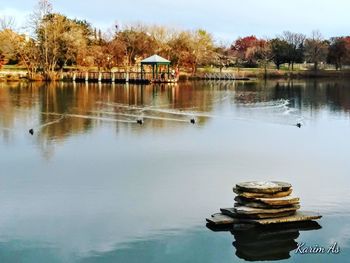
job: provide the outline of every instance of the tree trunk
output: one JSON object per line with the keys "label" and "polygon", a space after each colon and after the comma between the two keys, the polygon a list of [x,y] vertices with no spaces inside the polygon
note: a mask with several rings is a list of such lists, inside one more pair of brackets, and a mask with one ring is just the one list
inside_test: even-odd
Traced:
{"label": "tree trunk", "polygon": [[192,67],[192,76],[194,76],[196,72],[197,67],[196,64],[193,64]]}

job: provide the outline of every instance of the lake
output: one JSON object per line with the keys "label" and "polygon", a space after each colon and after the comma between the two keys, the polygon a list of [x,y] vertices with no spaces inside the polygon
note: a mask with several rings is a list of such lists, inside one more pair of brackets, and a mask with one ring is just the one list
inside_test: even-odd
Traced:
{"label": "lake", "polygon": [[[293,232],[285,246],[271,243],[283,256],[275,258],[289,262],[346,262],[350,255],[350,80],[312,80],[244,82],[190,82],[173,85],[153,85],[141,86],[110,84],[61,83],[53,84],[0,83],[0,262],[166,262],[171,263],[244,262],[250,256],[236,250],[240,245],[236,235],[228,231],[214,232],[206,227],[205,218],[219,211],[219,207],[232,207],[234,195],[232,189],[236,182],[254,180],[276,180],[290,182],[304,209],[321,213],[320,229]],[[293,245],[302,242],[310,246],[328,247],[336,242],[340,249],[339,254],[296,254]],[[250,260],[262,260],[258,254]],[[296,127],[296,123],[303,123],[301,128]],[[137,120],[143,120],[143,125],[137,124]]]}

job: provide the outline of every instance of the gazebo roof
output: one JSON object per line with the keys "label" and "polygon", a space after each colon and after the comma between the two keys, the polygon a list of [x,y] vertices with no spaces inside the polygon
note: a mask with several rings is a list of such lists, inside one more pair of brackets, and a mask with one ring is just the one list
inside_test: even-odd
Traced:
{"label": "gazebo roof", "polygon": [[170,61],[160,56],[155,54],[156,55],[149,56],[151,57],[146,58],[141,61],[141,64],[159,64],[157,65],[162,64],[164,65],[165,63],[166,65],[171,63]]}

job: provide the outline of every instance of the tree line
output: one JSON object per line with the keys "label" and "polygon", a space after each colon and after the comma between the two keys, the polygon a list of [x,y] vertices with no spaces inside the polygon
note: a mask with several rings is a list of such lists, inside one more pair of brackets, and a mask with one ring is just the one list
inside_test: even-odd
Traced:
{"label": "tree line", "polygon": [[263,39],[259,39],[254,36],[250,36],[237,39],[230,48],[236,58],[236,63],[250,67],[258,66],[259,64],[266,65],[266,62],[273,62],[278,70],[282,64],[288,64],[288,68],[293,70],[296,63],[312,63],[314,71],[318,69],[321,63],[327,63],[335,66],[336,70],[342,69],[343,65],[350,65],[350,36],[334,37],[328,39],[324,39],[319,31],[313,31],[309,37],[303,34],[286,31],[281,35],[269,40]]}
{"label": "tree line", "polygon": [[87,20],[72,19],[62,14],[53,12],[52,5],[49,0],[39,0],[37,7],[26,24],[27,29],[32,33],[29,35],[21,34],[14,30],[12,18],[0,18],[0,67],[4,64],[19,64],[26,68],[29,78],[40,76],[48,81],[57,78],[57,73],[70,66],[80,70],[87,70],[94,67],[98,70],[110,70],[115,67],[120,67],[124,70],[136,69],[141,59],[154,54],[158,54],[170,60],[174,67],[180,67],[194,74],[199,66],[213,66],[221,68],[233,66],[238,67],[262,67],[266,71],[269,66],[274,64],[276,69],[280,69],[281,65],[287,64],[289,69],[293,70],[295,64],[307,62],[313,64],[313,69],[317,71],[322,63],[328,63],[334,65],[337,70],[350,63],[350,37],[348,36],[324,39],[318,31],[314,31],[310,36],[287,31],[272,39],[262,39],[255,36],[249,36],[236,39],[231,45],[218,45],[210,33],[202,29],[194,30],[178,30],[161,26],[153,26],[140,24],[121,27],[117,26],[105,33],[93,27]]}

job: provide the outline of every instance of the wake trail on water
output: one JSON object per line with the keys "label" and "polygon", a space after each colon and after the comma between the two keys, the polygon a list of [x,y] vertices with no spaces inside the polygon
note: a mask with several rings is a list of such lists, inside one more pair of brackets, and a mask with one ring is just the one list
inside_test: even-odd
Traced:
{"label": "wake trail on water", "polygon": [[259,102],[255,103],[239,104],[238,105],[242,106],[250,110],[266,110],[282,108],[290,108],[287,106],[291,103],[290,102],[287,98],[286,100],[282,99],[284,100],[278,100],[270,102]]}
{"label": "wake trail on water", "polygon": [[129,120],[117,119],[107,118],[95,116],[88,115],[74,114],[62,114],[51,112],[42,112],[42,114],[49,115],[53,115],[66,117],[77,118],[87,119],[104,121],[111,122],[116,122],[131,123],[135,123],[135,121]]}
{"label": "wake trail on water", "polygon": [[129,120],[116,119],[100,117],[94,116],[84,115],[72,114],[67,115],[70,117],[77,118],[82,118],[86,119],[97,120],[110,122],[114,122],[131,123],[135,123],[135,121]]}
{"label": "wake trail on water", "polygon": [[[143,106],[145,107],[134,106],[118,103],[108,103],[99,101],[98,104],[117,107],[122,108],[131,109],[129,110],[149,111],[153,111],[171,114],[185,115],[198,114],[198,112],[193,112],[174,110],[168,110],[153,106]],[[290,109],[289,104],[289,100],[279,100],[271,102],[251,103],[236,103],[237,106],[242,106],[246,109],[251,110],[267,110],[277,108],[281,108]],[[221,99],[218,99],[218,101],[225,100],[229,97],[228,95]],[[210,115],[211,116],[210,114],[205,114],[206,116]],[[183,109],[187,109],[189,108],[185,108]]]}
{"label": "wake trail on water", "polygon": [[125,108],[131,110],[143,110],[144,108],[145,107],[141,107],[124,104],[118,103],[112,103],[108,102],[110,103],[104,102],[96,102],[96,104],[100,104],[104,105],[111,106],[119,108]]}
{"label": "wake trail on water", "polygon": [[[132,123],[136,123],[138,120],[147,119],[180,122],[186,123],[195,118],[207,118],[233,120],[249,122],[258,122],[292,126],[296,125],[296,123],[300,123],[304,124],[304,117],[297,114],[297,109],[289,107],[289,100],[286,99],[276,100],[275,101],[239,104],[236,103],[232,106],[238,106],[235,111],[225,115],[213,114],[209,112],[202,111],[197,111],[192,108],[172,109],[162,108],[172,106],[172,104],[153,105],[143,106],[129,105],[121,103],[106,102],[100,101],[95,103],[101,105],[100,109],[97,111],[89,111],[93,114],[129,117],[124,119],[111,118],[91,115],[73,114],[63,114],[52,112],[42,112],[42,114],[61,116],[60,119],[42,125],[37,128],[42,128],[51,125],[60,121],[65,117],[78,118],[113,122]],[[115,108],[116,112],[110,108],[102,106],[109,106]],[[227,99],[229,95],[228,95],[220,99]],[[171,116],[158,116],[156,115],[173,115]],[[271,110],[269,112],[264,110]]]}
{"label": "wake trail on water", "polygon": [[0,130],[7,131],[15,131],[15,130],[11,128],[1,127],[0,126]]}
{"label": "wake trail on water", "polygon": [[137,110],[141,112],[149,111],[156,112],[172,114],[181,115],[187,115],[185,116],[193,115],[193,112],[188,112],[176,110],[169,110],[158,108],[160,107],[155,108],[155,106],[147,106],[143,107],[127,105],[126,104],[114,103],[109,103],[99,102],[99,104],[107,105],[108,106],[112,106],[118,108],[124,108],[130,110]]}
{"label": "wake trail on water", "polygon": [[129,117],[133,117],[136,119],[146,119],[163,120],[180,122],[184,122],[188,123],[189,122],[188,120],[172,118],[162,117],[155,116],[145,115],[144,114],[138,115],[123,113],[114,112],[96,111],[92,111],[91,113],[99,114],[112,115],[116,115]]}
{"label": "wake trail on water", "polygon": [[191,117],[192,118],[198,118],[202,117],[211,118],[217,118],[230,120],[245,121],[251,122],[252,120],[247,118],[243,118],[227,115],[228,116],[222,115],[216,115],[201,113],[189,112],[191,113],[180,112],[176,112],[172,110],[159,110],[159,109],[155,111],[157,112],[176,115],[183,116],[190,118],[188,120],[173,118],[163,117],[157,116],[145,115],[142,113],[138,115],[123,113],[104,111],[93,111],[92,113],[100,114],[113,115],[117,115],[133,117],[148,119],[161,120],[175,121],[180,122],[184,122],[188,123]]}
{"label": "wake trail on water", "polygon": [[[303,125],[304,120],[303,116],[298,116],[296,113],[298,110],[288,106],[290,101],[286,99],[276,100],[276,101],[252,103],[248,104],[234,104],[237,106],[243,106],[238,108],[238,112],[243,109],[245,112],[239,112],[234,115],[217,115],[206,112],[201,112],[193,110],[189,111],[188,108],[175,110],[173,109],[166,109],[153,106],[146,106],[142,107],[138,106],[133,106],[117,103],[109,103],[99,102],[99,104],[110,106],[117,108],[122,108],[128,110],[137,111],[139,115],[123,113],[127,116],[143,118],[141,117],[163,120],[172,120],[181,121],[174,118],[168,118],[144,115],[145,112],[153,113],[166,114],[178,116],[183,116],[189,118],[198,118],[202,117],[209,118],[215,118],[253,122],[264,122],[283,125],[293,126],[300,121]],[[266,110],[270,110],[272,114],[266,114]],[[110,114],[110,112],[105,112],[106,114]],[[263,109],[263,113],[259,112]],[[180,120],[185,122],[185,120]]]}
{"label": "wake trail on water", "polygon": [[34,129],[39,130],[45,127],[49,126],[53,124],[58,123],[66,117],[63,115],[58,119],[50,122],[48,122],[46,123],[36,127],[36,128]]}
{"label": "wake trail on water", "polygon": [[151,112],[167,114],[172,115],[176,115],[190,117],[199,117],[218,118],[226,118],[226,117],[218,115],[214,115],[204,112],[203,113],[194,111],[190,111],[174,110],[169,110],[156,108],[146,107],[131,107],[131,109],[136,109],[140,110],[140,114],[144,113],[145,112]]}

